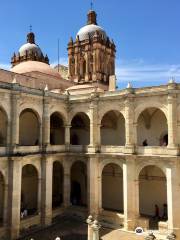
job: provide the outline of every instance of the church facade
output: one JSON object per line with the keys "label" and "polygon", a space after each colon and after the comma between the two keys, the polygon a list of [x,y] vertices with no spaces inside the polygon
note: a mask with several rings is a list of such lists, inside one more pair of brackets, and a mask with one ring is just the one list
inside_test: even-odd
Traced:
{"label": "church facade", "polygon": [[68,44],[68,54],[69,62],[67,78],[63,77],[60,72],[50,66],[48,56],[43,54],[40,48],[36,43],[34,33],[30,32],[27,36],[27,41],[11,59],[12,67],[9,71],[0,69],[0,213],[0,237],[6,236],[10,239],[15,239],[20,236],[22,232],[34,227],[49,226],[58,215],[65,214],[75,214],[84,218],[91,214],[105,225],[115,228],[121,228],[126,231],[134,231],[136,227],[142,227],[144,231],[158,229],[160,233],[174,232],[180,240],[180,102],[180,85],[171,80],[167,84],[155,87],[134,88],[129,84],[126,89],[120,90],[116,89],[115,66],[115,58],[116,48],[114,43],[107,35],[104,29],[98,26],[96,13],[91,10],[88,14],[87,24],[77,34],[75,41],[71,38]]}

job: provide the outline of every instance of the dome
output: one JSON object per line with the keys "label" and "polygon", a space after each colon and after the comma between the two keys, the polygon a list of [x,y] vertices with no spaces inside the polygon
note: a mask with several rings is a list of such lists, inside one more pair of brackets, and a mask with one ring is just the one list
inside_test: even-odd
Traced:
{"label": "dome", "polygon": [[91,39],[92,37],[93,39],[94,34],[95,36],[96,31],[102,35],[104,39],[108,39],[107,38],[106,32],[103,29],[103,28],[95,24],[90,24],[88,25],[87,25],[81,28],[77,34],[76,38],[77,37],[79,37],[79,40],[82,41],[88,39],[89,39],[89,37],[89,35]]}
{"label": "dome", "polygon": [[39,46],[34,43],[27,43],[23,45],[22,45],[19,50],[20,57],[21,56],[25,56],[27,52],[30,53],[30,52],[33,53],[39,57],[43,56],[42,55],[42,52]]}
{"label": "dome", "polygon": [[18,52],[18,54],[14,54],[11,59],[12,67],[16,66],[16,65],[26,61],[36,61],[45,63],[49,64],[49,59],[47,55],[44,56],[39,46],[36,44],[35,39],[35,34],[32,32],[31,32],[27,34],[27,43],[23,44],[20,48]]}
{"label": "dome", "polygon": [[58,78],[60,78],[60,74],[54,69],[50,67],[51,66],[47,64],[42,62],[34,61],[26,61],[17,65],[12,68],[11,67],[11,71],[19,74],[22,74],[34,72],[39,72],[48,75]]}

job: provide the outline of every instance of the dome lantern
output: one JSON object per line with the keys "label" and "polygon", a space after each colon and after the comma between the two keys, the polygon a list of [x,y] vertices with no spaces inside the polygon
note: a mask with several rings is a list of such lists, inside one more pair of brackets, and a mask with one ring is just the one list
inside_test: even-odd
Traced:
{"label": "dome lantern", "polygon": [[35,34],[32,32],[31,32],[27,34],[27,43],[35,44]]}
{"label": "dome lantern", "polygon": [[88,25],[91,24],[97,25],[97,15],[95,11],[91,10],[89,11],[87,17],[88,15],[88,19],[87,23]]}

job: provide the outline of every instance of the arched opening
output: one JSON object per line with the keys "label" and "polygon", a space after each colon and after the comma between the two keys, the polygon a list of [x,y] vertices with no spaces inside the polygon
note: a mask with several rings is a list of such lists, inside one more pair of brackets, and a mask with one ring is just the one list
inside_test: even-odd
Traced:
{"label": "arched opening", "polygon": [[104,145],[125,146],[125,120],[122,114],[117,111],[108,111],[103,117],[101,123],[101,144]]}
{"label": "arched opening", "polygon": [[157,108],[152,107],[154,108],[149,108],[143,111],[140,115],[138,119],[137,136],[137,141],[139,146],[167,146],[168,144],[168,129],[167,120],[165,115],[162,111]]}
{"label": "arched opening", "polygon": [[70,202],[71,200],[72,205],[83,206],[87,206],[87,169],[85,163],[78,161],[73,164],[71,168],[71,197]]}
{"label": "arched opening", "polygon": [[71,138],[70,136],[71,144],[74,145],[89,145],[90,141],[90,121],[88,116],[84,113],[77,113],[73,118],[71,122],[71,128],[70,132]]}
{"label": "arched opening", "polygon": [[53,180],[52,195],[53,193],[52,198],[52,208],[55,208],[60,207],[63,202],[63,168],[61,164],[62,163],[57,162],[54,162],[53,165]]}
{"label": "arched opening", "polygon": [[7,142],[7,116],[5,112],[1,109],[0,110],[0,146],[5,146]]}
{"label": "arched opening", "polygon": [[22,146],[35,146],[39,144],[39,134],[40,126],[37,115],[35,113],[32,109],[25,109],[25,110],[21,112],[19,122],[19,144]]}
{"label": "arched opening", "polygon": [[62,118],[60,114],[56,112],[52,114],[50,118],[50,144],[53,145],[64,145],[65,141],[65,134],[64,123]]}
{"label": "arched opening", "polygon": [[121,167],[116,164],[112,163],[109,163],[111,164],[106,165],[103,170],[102,173],[102,208],[106,210],[117,211],[122,213],[124,212],[123,195],[123,172],[121,168]]}
{"label": "arched opening", "polygon": [[144,216],[149,218],[150,219],[150,223],[149,228],[152,229],[157,229],[158,227],[158,222],[161,221],[167,221],[168,216],[167,215],[167,186],[166,177],[164,173],[159,167],[153,166],[145,166],[141,171],[139,175],[139,211],[141,216]]}
{"label": "arched opening", "polygon": [[3,217],[4,213],[4,179],[2,174],[0,171],[0,226],[4,225],[3,224],[3,219],[4,215]]}
{"label": "arched opening", "polygon": [[38,173],[36,169],[33,165],[29,164],[27,165],[25,165],[22,169],[22,174],[21,193],[21,216],[22,220],[24,217],[35,215],[38,213]]}

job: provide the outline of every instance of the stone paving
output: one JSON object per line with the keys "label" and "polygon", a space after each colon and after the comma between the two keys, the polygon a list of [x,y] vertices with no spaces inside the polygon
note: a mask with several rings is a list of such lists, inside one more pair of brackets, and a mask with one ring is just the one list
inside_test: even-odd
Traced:
{"label": "stone paving", "polygon": [[[72,218],[62,217],[58,219],[58,220],[54,225],[48,228],[41,230],[38,231],[32,234],[30,234],[25,237],[18,239],[21,240],[32,240],[30,239],[39,240],[53,240],[57,237],[59,237],[63,240],[87,240],[87,225],[85,222],[77,220],[77,218]],[[128,233],[121,230],[114,230],[106,228],[101,228],[100,233],[101,239],[104,240],[144,240],[144,236],[138,236],[133,233]]]}

